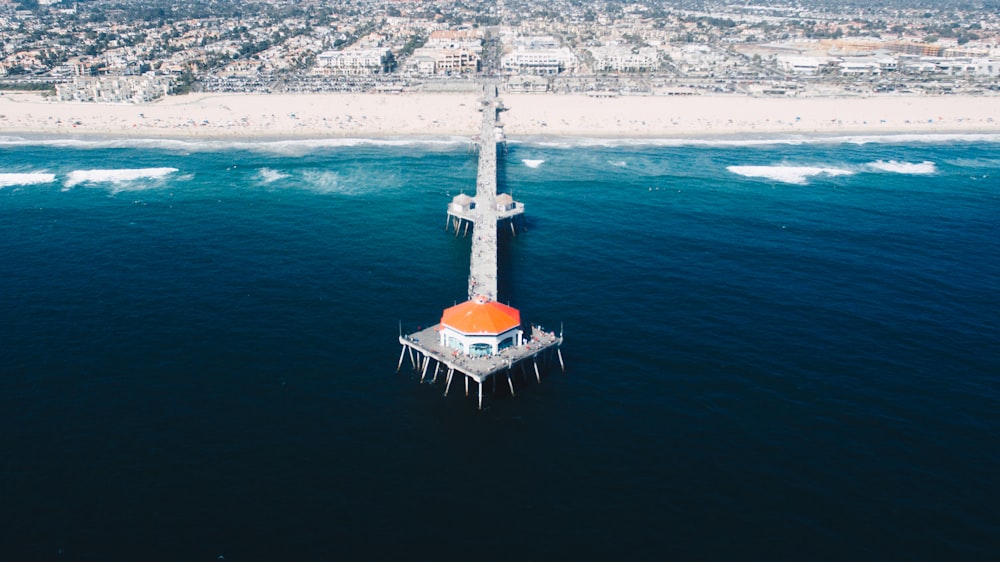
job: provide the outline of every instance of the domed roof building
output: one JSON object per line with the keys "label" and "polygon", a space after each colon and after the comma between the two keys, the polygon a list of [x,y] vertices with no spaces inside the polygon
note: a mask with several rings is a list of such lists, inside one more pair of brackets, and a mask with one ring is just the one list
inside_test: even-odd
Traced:
{"label": "domed roof building", "polygon": [[517,309],[489,299],[484,296],[478,296],[473,299],[445,309],[440,322],[440,344],[468,356],[477,357],[496,354],[507,348],[521,346],[523,335],[521,324],[520,313]]}

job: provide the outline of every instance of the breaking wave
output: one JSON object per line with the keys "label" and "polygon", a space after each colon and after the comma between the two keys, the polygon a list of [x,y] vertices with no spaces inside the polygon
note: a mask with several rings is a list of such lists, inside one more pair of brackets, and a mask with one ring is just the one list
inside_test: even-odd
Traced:
{"label": "breaking wave", "polygon": [[937,169],[935,163],[930,161],[925,161],[918,163],[899,162],[894,160],[884,161],[880,160],[866,164],[868,167],[880,171],[916,175],[927,175],[936,173]]}
{"label": "breaking wave", "polygon": [[763,178],[785,183],[800,184],[806,184],[809,178],[817,175],[836,176],[844,176],[854,174],[850,170],[839,168],[804,166],[727,166],[727,170],[732,173],[746,177]]}
{"label": "breaking wave", "polygon": [[264,184],[269,184],[282,179],[288,178],[289,174],[268,168],[261,168],[258,172],[258,176]]}
{"label": "breaking wave", "polygon": [[217,152],[235,150],[242,150],[288,156],[304,155],[333,148],[374,146],[396,147],[417,146],[446,150],[469,145],[472,141],[467,137],[367,138],[288,139],[235,139],[229,140],[215,139],[149,138],[30,138],[14,136],[0,136],[0,146],[41,146],[83,149],[133,148],[160,149],[183,152]]}
{"label": "breaking wave", "polygon": [[623,138],[571,137],[555,137],[537,136],[508,138],[508,144],[567,149],[585,147],[627,147],[631,146],[674,147],[692,146],[705,147],[727,147],[832,144],[901,144],[924,143],[928,144],[961,142],[990,143],[1000,143],[1000,133],[936,134],[901,133],[897,134],[867,135],[780,135],[753,137],[745,136],[693,137],[645,137]]}
{"label": "breaking wave", "polygon": [[325,170],[307,170],[302,173],[302,177],[303,181],[302,186],[311,191],[321,194],[351,194],[350,188],[337,172]]}
{"label": "breaking wave", "polygon": [[115,185],[115,192],[127,190],[129,184],[133,184],[133,189],[142,189],[149,188],[148,184],[136,188],[134,183],[140,180],[155,180],[164,178],[169,175],[177,172],[178,168],[166,167],[157,168],[119,169],[106,169],[76,170],[68,173],[64,182],[64,187],[68,189],[83,183],[100,184],[105,183]]}
{"label": "breaking wave", "polygon": [[25,185],[33,185],[51,183],[55,181],[55,174],[47,173],[0,173],[0,188]]}
{"label": "breaking wave", "polygon": [[522,161],[527,167],[532,168],[537,168],[546,161],[545,160],[537,159],[523,159]]}

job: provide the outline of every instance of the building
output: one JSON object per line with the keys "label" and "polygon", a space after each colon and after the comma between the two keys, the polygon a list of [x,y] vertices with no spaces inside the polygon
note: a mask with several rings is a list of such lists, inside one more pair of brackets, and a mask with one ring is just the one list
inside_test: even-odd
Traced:
{"label": "building", "polygon": [[431,32],[424,46],[429,48],[452,49],[461,49],[478,50],[481,46],[481,40],[476,30],[436,30]]}
{"label": "building", "polygon": [[591,47],[589,50],[594,59],[593,70],[598,71],[626,72],[647,71],[655,70],[658,66],[658,51],[652,47],[644,47],[636,49],[618,46],[608,46],[606,47]]}
{"label": "building", "polygon": [[866,56],[845,57],[835,64],[841,74],[846,76],[869,75],[873,76],[898,71],[898,59],[893,55],[888,54],[884,52],[879,53],[877,52]]}
{"label": "building", "polygon": [[577,58],[568,47],[560,47],[556,38],[547,36],[522,37],[515,40],[513,50],[502,57],[501,63],[505,72],[516,74],[544,76],[552,76],[567,71],[575,70],[577,63]]}
{"label": "building", "polygon": [[780,67],[787,72],[799,75],[814,75],[818,74],[822,63],[819,58],[810,56],[794,56],[782,55],[777,57],[777,62]]}
{"label": "building", "polygon": [[440,344],[462,354],[473,357],[495,355],[505,349],[522,345],[523,333],[521,326],[520,313],[517,309],[489,299],[484,296],[478,296],[473,299],[443,310],[439,331]]}
{"label": "building", "polygon": [[539,76],[529,75],[516,75],[509,78],[506,83],[506,88],[509,92],[516,93],[542,93],[548,91],[549,87],[548,79]]}
{"label": "building", "polygon": [[147,103],[165,96],[169,91],[173,83],[173,79],[165,76],[106,76],[104,77],[75,77],[72,82],[57,84],[56,89],[57,98],[61,101],[107,102],[116,103]]}
{"label": "building", "polygon": [[479,55],[477,52],[467,48],[460,48],[456,49],[446,48],[437,50],[435,54],[435,73],[440,74],[458,74],[478,72],[480,61]]}
{"label": "building", "polygon": [[422,47],[413,51],[404,67],[409,71],[425,75],[440,74],[450,75],[455,74],[466,74],[478,71],[480,66],[480,57],[476,51],[466,48],[434,48]]}
{"label": "building", "polygon": [[497,195],[495,200],[496,204],[497,211],[504,212],[513,210],[517,203],[513,200],[511,195],[506,193],[502,193]]}
{"label": "building", "polygon": [[947,47],[943,45],[935,43],[911,42],[897,41],[887,43],[885,47],[891,51],[896,53],[929,57],[933,57],[942,56]]}
{"label": "building", "polygon": [[502,67],[506,72],[532,75],[551,76],[559,74],[567,70],[576,69],[576,57],[567,47],[555,49],[518,49],[505,55],[502,59]]}
{"label": "building", "polygon": [[450,205],[450,212],[458,214],[465,213],[474,208],[474,199],[470,196],[463,193],[455,196]]}
{"label": "building", "polygon": [[389,54],[389,50],[384,48],[368,48],[366,49],[347,49],[340,51],[326,51],[317,55],[317,65],[321,72],[339,75],[364,75],[375,74],[381,71],[384,59]]}
{"label": "building", "polygon": [[404,64],[404,69],[408,71],[423,75],[450,75],[474,73],[480,70],[480,62],[481,40],[476,30],[434,30],[423,47],[414,50]]}

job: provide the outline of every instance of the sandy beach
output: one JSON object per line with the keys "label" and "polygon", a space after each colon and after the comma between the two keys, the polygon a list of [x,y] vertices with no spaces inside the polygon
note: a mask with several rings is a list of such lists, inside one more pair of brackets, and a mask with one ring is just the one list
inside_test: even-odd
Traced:
{"label": "sandy beach", "polygon": [[[479,131],[478,97],[473,94],[199,94],[171,97],[149,104],[110,104],[49,101],[38,94],[5,92],[0,97],[0,134],[15,134],[73,136],[243,138],[411,137],[472,136]],[[500,116],[508,136],[673,137],[724,135],[950,133],[1000,133],[1000,98],[960,96],[902,96],[798,98],[758,98],[742,96],[626,96],[603,99],[581,95],[506,94],[501,96],[507,110]]]}

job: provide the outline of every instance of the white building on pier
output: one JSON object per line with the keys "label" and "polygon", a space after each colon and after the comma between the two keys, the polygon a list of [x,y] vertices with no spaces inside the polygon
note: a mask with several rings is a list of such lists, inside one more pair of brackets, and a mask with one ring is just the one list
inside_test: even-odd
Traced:
{"label": "white building on pier", "polygon": [[489,299],[484,296],[478,296],[473,299],[445,309],[442,315],[440,326],[440,344],[467,356],[478,357],[497,354],[505,349],[522,345],[523,331],[521,327],[520,312],[514,308]]}

